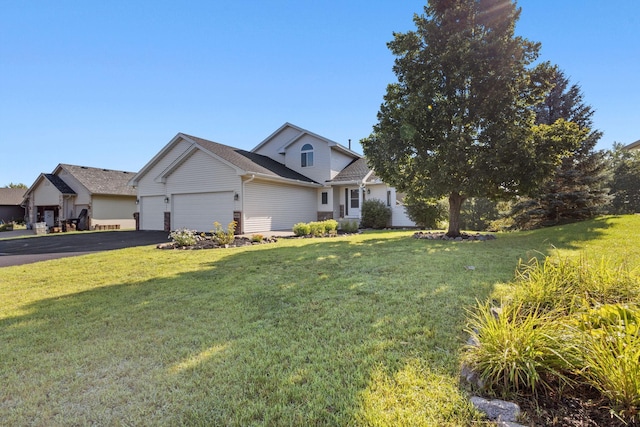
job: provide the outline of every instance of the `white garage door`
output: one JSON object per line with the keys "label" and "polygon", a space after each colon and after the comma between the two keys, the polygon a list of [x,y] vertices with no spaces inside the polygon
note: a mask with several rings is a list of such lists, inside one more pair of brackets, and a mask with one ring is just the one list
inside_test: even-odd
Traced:
{"label": "white garage door", "polygon": [[164,196],[144,196],[140,198],[140,230],[164,230],[164,215],[165,209]]}
{"label": "white garage door", "polygon": [[233,220],[233,192],[218,192],[214,193],[178,194],[173,196],[172,230],[179,229],[184,227],[201,232],[206,232],[210,231],[214,228],[213,223],[218,221],[225,230],[228,224]]}

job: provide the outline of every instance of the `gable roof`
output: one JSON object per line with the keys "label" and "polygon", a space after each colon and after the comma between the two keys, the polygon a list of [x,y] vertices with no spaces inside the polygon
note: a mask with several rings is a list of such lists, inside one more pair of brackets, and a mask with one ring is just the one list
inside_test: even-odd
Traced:
{"label": "gable roof", "polygon": [[205,149],[225,161],[248,174],[254,173],[275,178],[280,178],[311,183],[316,183],[315,181],[305,176],[266,156],[211,141],[185,134],[180,134],[185,137],[192,140]]}
{"label": "gable roof", "polygon": [[136,195],[136,190],[128,185],[129,180],[136,174],[134,172],[130,172],[89,167],[64,164],[59,164],[57,168],[54,170],[53,174],[57,174],[62,168],[74,177],[92,194],[134,196]]}
{"label": "gable roof", "polygon": [[634,142],[623,147],[625,149],[630,150],[640,148],[640,140],[638,140]]}
{"label": "gable roof", "polygon": [[17,206],[21,205],[25,194],[27,190],[22,188],[0,188],[0,205],[7,206]]}
{"label": "gable roof", "polygon": [[373,181],[378,179],[375,175],[373,170],[368,166],[365,158],[360,158],[354,160],[341,171],[331,180],[328,182],[337,183]]}
{"label": "gable roof", "polygon": [[[182,140],[191,143],[195,147],[208,153],[236,170],[241,175],[257,175],[267,179],[284,180],[294,181],[310,185],[320,185],[319,183],[305,176],[266,156],[233,147],[190,135],[183,133],[178,133],[168,144],[129,181],[131,185],[136,185],[142,175],[144,175],[155,164],[176,144]],[[168,174],[171,169],[164,172]]]}
{"label": "gable roof", "polygon": [[77,193],[70,187],[68,185],[63,179],[56,175],[52,174],[43,174],[42,176],[52,183],[61,194],[66,195],[76,195]]}
{"label": "gable roof", "polygon": [[327,143],[327,145],[352,157],[360,159],[361,155],[338,143],[322,136],[312,132],[290,123],[287,122],[284,124],[251,150],[252,152],[256,152],[263,146],[285,129],[290,128],[297,130],[300,133],[295,137],[286,143],[281,149],[285,149],[303,136],[308,135],[312,136]]}

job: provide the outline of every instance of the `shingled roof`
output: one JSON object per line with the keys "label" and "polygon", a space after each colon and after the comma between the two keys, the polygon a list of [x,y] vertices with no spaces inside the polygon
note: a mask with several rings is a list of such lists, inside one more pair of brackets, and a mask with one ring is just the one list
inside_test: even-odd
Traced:
{"label": "shingled roof", "polygon": [[56,175],[52,174],[43,174],[43,176],[55,186],[61,194],[66,195],[76,195],[77,193],[70,187],[68,185],[63,179]]}
{"label": "shingled roof", "polygon": [[92,194],[109,195],[115,195],[136,196],[136,190],[128,185],[129,180],[136,174],[134,172],[130,172],[89,167],[64,164],[60,164],[58,167],[64,169],[72,175]]}
{"label": "shingled roof", "polygon": [[0,205],[7,206],[17,206],[21,205],[25,194],[27,190],[22,188],[0,188]]}
{"label": "shingled roof", "polygon": [[315,181],[266,156],[211,141],[197,137],[181,133],[184,137],[191,140],[225,161],[248,173],[254,173],[269,176],[276,178],[281,178],[310,183],[316,183]]}
{"label": "shingled roof", "polygon": [[372,173],[369,175],[372,171],[369,167],[365,158],[360,158],[354,160],[335,176],[330,182],[348,182],[361,181],[367,178],[369,182],[378,178]]}

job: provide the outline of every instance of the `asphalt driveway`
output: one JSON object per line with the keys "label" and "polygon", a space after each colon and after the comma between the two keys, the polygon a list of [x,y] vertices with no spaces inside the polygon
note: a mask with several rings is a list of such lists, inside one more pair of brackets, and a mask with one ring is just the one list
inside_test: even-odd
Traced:
{"label": "asphalt driveway", "polygon": [[79,255],[95,252],[112,250],[138,246],[144,246],[168,242],[168,233],[163,231],[108,231],[106,232],[95,232],[33,236],[26,236],[12,239],[0,240],[0,267],[26,264],[46,260]]}

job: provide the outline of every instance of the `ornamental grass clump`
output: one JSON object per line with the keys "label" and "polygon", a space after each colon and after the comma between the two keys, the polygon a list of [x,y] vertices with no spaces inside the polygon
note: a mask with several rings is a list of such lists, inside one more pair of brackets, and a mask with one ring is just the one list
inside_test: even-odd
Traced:
{"label": "ornamental grass clump", "polygon": [[542,262],[536,259],[525,265],[520,265],[516,273],[515,291],[513,296],[514,300],[531,307],[539,307],[545,310],[554,310],[559,309],[568,313],[601,304],[621,303],[640,299],[640,287],[637,280],[625,265],[613,265],[604,259],[597,262],[591,262],[583,256],[577,259],[559,259],[548,257]]}
{"label": "ornamental grass clump", "polygon": [[536,394],[540,388],[550,389],[553,380],[569,381],[564,374],[569,362],[561,355],[562,330],[549,314],[538,310],[527,310],[521,305],[507,305],[497,310],[487,303],[480,305],[471,315],[468,329],[471,339],[465,350],[464,361],[479,376],[487,391],[504,396],[512,394],[527,393]]}
{"label": "ornamental grass clump", "polygon": [[637,422],[640,411],[640,282],[637,276],[624,265],[613,265],[603,260],[594,263],[583,257],[578,259],[562,259],[548,258],[541,262],[535,260],[524,266],[520,266],[510,294],[505,299],[501,307],[495,309],[489,302],[482,304],[470,314],[468,329],[472,339],[465,349],[463,356],[464,363],[478,376],[487,391],[505,396],[526,392],[536,395],[539,390],[552,390],[554,394],[575,392],[585,386],[597,391],[608,401],[613,414],[627,421]]}
{"label": "ornamental grass clump", "polygon": [[578,375],[588,384],[600,392],[604,397],[610,401],[614,409],[627,419],[640,420],[640,308],[616,304],[608,304],[578,316],[579,329],[583,331],[581,346]]}

